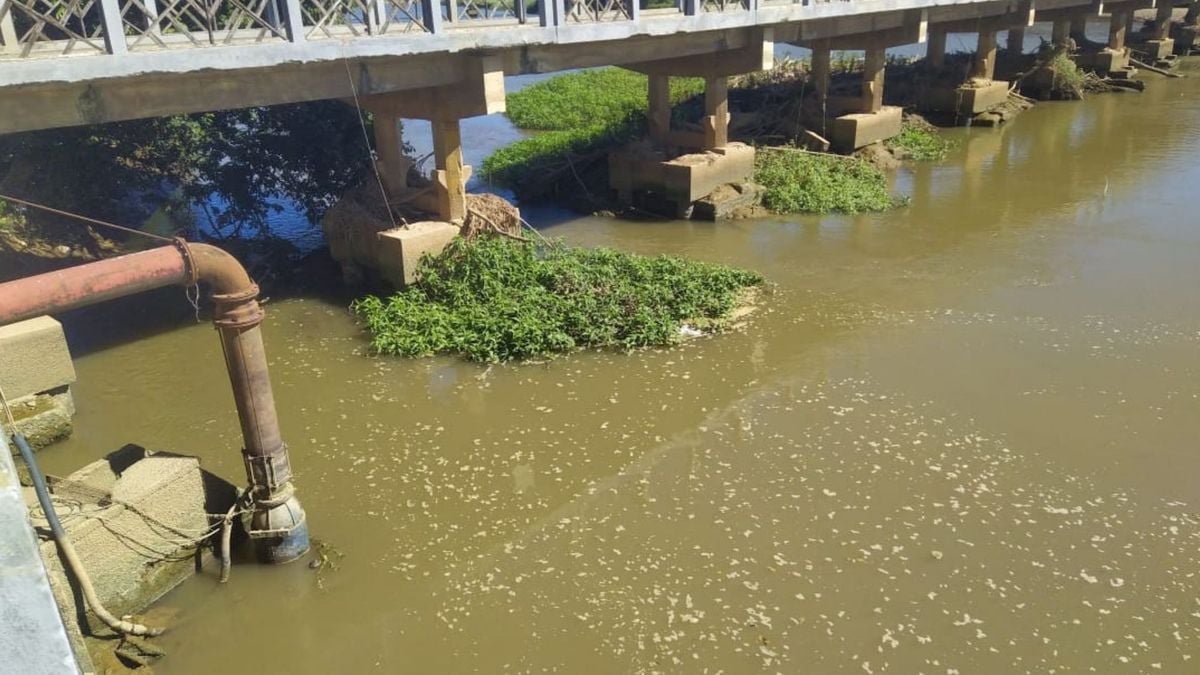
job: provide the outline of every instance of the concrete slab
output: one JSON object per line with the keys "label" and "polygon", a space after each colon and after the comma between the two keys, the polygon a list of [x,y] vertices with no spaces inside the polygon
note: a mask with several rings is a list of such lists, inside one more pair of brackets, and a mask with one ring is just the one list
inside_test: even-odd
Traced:
{"label": "concrete slab", "polygon": [[[198,459],[164,453],[151,454],[135,446],[127,446],[51,485],[55,498],[72,506],[59,512],[61,521],[95,587],[99,600],[116,616],[139,612],[195,573],[201,550],[196,541],[210,529],[209,513],[223,513],[237,496],[235,487],[201,470]],[[64,616],[71,619],[69,627],[84,635],[108,636],[108,628],[83,607],[64,570],[54,543],[48,540],[41,542],[41,554],[47,565],[53,593]],[[35,525],[45,525],[39,513],[32,518]],[[83,627],[75,622],[77,616],[87,620]],[[27,503],[35,498],[28,489],[25,496]]]}
{"label": "concrete slab", "polygon": [[55,600],[17,477],[16,468],[5,436],[0,433],[0,652],[3,656],[1,671],[34,675],[56,675],[60,673],[80,673],[80,668],[67,633],[66,626]]}
{"label": "concrete slab", "polygon": [[437,256],[460,233],[459,228],[451,223],[436,221],[422,221],[409,224],[407,228],[402,227],[383,231],[377,234],[377,245],[375,249],[376,269],[385,280],[397,286],[406,286],[415,283],[418,264],[423,255]]}
{"label": "concrete slab", "polygon": [[61,325],[58,321],[48,316],[43,316],[0,327],[0,386],[10,400],[44,392],[68,385],[75,381],[76,376],[70,354]]}
{"label": "concrete slab", "polygon": [[953,88],[941,87],[930,89],[925,96],[921,108],[927,111],[955,114],[970,117],[987,111],[1005,102],[1008,97],[1009,83],[1005,81],[984,80],[976,79]]}
{"label": "concrete slab", "polygon": [[693,203],[708,195],[722,185],[747,182],[753,174],[755,153],[754,147],[734,142],[716,150],[682,155],[671,159],[664,158],[661,153],[640,144],[632,145],[609,154],[610,187],[617,192],[618,198],[623,204],[632,204],[636,193],[651,193],[673,204],[678,217],[688,217]]}
{"label": "concrete slab", "polygon": [[902,121],[902,108],[893,106],[885,106],[877,112],[845,115],[836,118],[832,121],[830,139],[833,149],[839,152],[850,152],[874,143],[894,137],[900,133]]}

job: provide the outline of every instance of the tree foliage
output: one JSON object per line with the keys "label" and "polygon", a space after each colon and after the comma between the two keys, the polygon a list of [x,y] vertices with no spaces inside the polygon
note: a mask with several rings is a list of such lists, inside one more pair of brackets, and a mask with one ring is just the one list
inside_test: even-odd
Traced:
{"label": "tree foliage", "polygon": [[0,189],[13,195],[102,218],[138,222],[174,197],[198,204],[216,196],[214,214],[218,225],[244,224],[263,229],[274,197],[295,200],[312,220],[318,218],[341,192],[357,182],[370,162],[357,111],[337,101],[322,101],[29,132],[0,136]]}

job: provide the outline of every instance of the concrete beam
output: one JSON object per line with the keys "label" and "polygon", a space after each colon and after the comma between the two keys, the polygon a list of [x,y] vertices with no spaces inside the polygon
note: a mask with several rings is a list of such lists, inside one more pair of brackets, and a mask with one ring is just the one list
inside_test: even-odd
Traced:
{"label": "concrete beam", "polygon": [[450,84],[393,93],[368,95],[361,98],[362,105],[376,114],[419,119],[458,119],[504,112],[506,108],[503,64],[499,57],[491,56],[474,59],[464,67],[463,79]]}
{"label": "concrete beam", "polygon": [[649,75],[659,75],[683,77],[698,77],[729,76],[771,69],[773,65],[774,42],[771,28],[758,30],[758,39],[751,38],[742,47],[726,50],[672,58],[667,58],[624,64],[625,68]]}

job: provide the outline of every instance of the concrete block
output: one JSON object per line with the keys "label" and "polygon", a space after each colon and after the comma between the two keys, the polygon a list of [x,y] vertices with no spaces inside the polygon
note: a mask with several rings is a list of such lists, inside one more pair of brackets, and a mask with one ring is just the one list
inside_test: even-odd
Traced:
{"label": "concrete block", "polygon": [[731,143],[717,150],[682,155],[673,159],[667,159],[654,150],[636,145],[611,153],[609,157],[610,187],[618,192],[618,199],[630,204],[636,192],[652,193],[674,204],[678,217],[687,216],[692,203],[708,195],[722,185],[745,182],[753,175],[755,152],[753,147],[740,143]]}
{"label": "concrete block", "polygon": [[[57,393],[28,396],[10,402],[17,430],[24,435],[33,449],[38,450],[46,447],[56,441],[69,436],[73,430],[74,401],[70,390]],[[12,433],[5,421],[0,420],[0,429],[8,433]]]}
{"label": "concrete block", "polygon": [[959,88],[959,112],[966,115],[973,115],[987,111],[1007,101],[1009,93],[1009,83],[1005,81],[988,81],[986,82],[974,82],[969,85],[965,85]]}
{"label": "concrete block", "polygon": [[[51,486],[56,497],[73,505],[58,512],[102,603],[116,616],[139,612],[195,573],[199,547],[192,542],[212,526],[207,513],[223,513],[233,502],[237,488],[201,470],[197,458],[166,454],[150,454],[135,446],[129,446],[89,465]],[[83,616],[52,539],[41,542],[41,552],[50,574],[51,586],[65,618]],[[88,612],[84,635],[107,635],[110,629]],[[32,520],[37,527],[46,527],[40,512]],[[27,504],[36,502],[30,489],[26,495]]]}
{"label": "concrete block", "polygon": [[1130,67],[1130,52],[1128,48],[1116,50],[1106,48],[1096,52],[1081,52],[1076,55],[1076,61],[1080,68],[1093,72],[1100,76],[1105,77],[1116,71],[1124,71]]}
{"label": "concrete block", "polygon": [[48,391],[67,385],[75,381],[76,377],[68,347],[60,323],[49,316],[44,316],[0,327],[0,386],[10,400]]}
{"label": "concrete block", "polygon": [[421,257],[426,254],[437,255],[459,234],[459,228],[451,223],[436,221],[422,221],[409,224],[407,228],[402,227],[383,231],[377,234],[376,259],[376,267],[382,277],[390,283],[400,286],[410,285],[416,281],[416,270]]}
{"label": "concrete block", "polygon": [[761,201],[763,190],[762,186],[752,183],[738,183],[720,186],[708,195],[695,202],[692,218],[698,220],[716,221],[729,219],[745,209],[758,205]]}
{"label": "concrete block", "polygon": [[1175,41],[1169,37],[1164,39],[1149,39],[1140,46],[1140,51],[1145,52],[1147,57],[1147,62],[1153,64],[1170,59],[1174,55],[1175,45]]}
{"label": "concrete block", "polygon": [[877,112],[845,115],[832,120],[830,140],[833,148],[839,152],[849,152],[898,135],[901,131],[902,108],[893,106],[885,106]]}

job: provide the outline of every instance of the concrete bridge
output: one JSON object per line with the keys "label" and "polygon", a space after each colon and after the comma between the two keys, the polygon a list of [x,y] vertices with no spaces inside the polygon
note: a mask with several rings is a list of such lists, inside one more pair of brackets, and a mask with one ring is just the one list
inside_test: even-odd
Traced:
{"label": "concrete bridge", "polygon": [[[1113,49],[1124,51],[1124,33],[1135,8],[1154,6],[1150,0],[836,0],[0,0],[0,133],[310,100],[356,98],[376,115],[376,143],[390,194],[405,193],[409,162],[401,155],[396,120],[403,117],[433,120],[437,195],[429,207],[447,221],[463,217],[463,186],[470,169],[462,166],[459,119],[504,111],[504,76],[616,64],[650,74],[651,136],[682,151],[709,151],[726,146],[727,103],[724,77],[770,67],[776,41],[813,47],[818,95],[827,96],[830,50],[867,50],[862,96],[836,101],[839,115],[852,116],[841,126],[853,145],[898,130],[899,112],[881,115],[885,48],[929,40],[932,61],[944,54],[946,32],[979,32],[980,47],[971,78],[988,81],[995,64],[998,30],[1012,30],[1011,39],[1037,20],[1054,20],[1056,39],[1081,28],[1087,17],[1107,13],[1113,17]],[[665,81],[669,76],[702,76],[707,80],[705,133],[690,138],[672,134],[665,108]]]}

